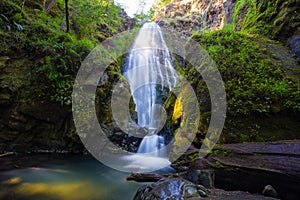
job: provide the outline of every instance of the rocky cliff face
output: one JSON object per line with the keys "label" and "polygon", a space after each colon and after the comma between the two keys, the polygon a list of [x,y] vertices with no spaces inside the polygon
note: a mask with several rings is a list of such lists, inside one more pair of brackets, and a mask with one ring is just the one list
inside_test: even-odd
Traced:
{"label": "rocky cliff face", "polygon": [[237,31],[246,31],[250,33],[258,34],[273,39],[277,40],[290,47],[295,55],[300,59],[299,50],[299,42],[300,28],[299,30],[300,21],[299,17],[300,7],[299,1],[295,0],[261,0],[253,1],[231,0],[172,0],[170,3],[156,12],[152,20],[167,28],[172,28],[189,36],[193,33],[200,32],[204,30],[218,30],[223,28],[227,24],[234,24]]}
{"label": "rocky cliff face", "polygon": [[164,21],[163,25],[174,28],[179,31],[184,31],[188,36],[194,31],[200,31],[205,29],[214,30],[220,29],[227,23],[231,23],[232,19],[234,4],[234,0],[173,0],[173,1],[156,13],[153,18],[154,21]]}
{"label": "rocky cliff face", "polygon": [[[268,141],[272,140],[293,139],[298,138],[296,124],[300,124],[293,120],[299,111],[299,64],[290,50],[299,55],[299,0],[255,0],[251,1],[239,0],[174,0],[156,13],[153,19],[165,27],[183,33],[188,36],[193,35],[193,39],[197,41],[206,50],[216,63],[224,81],[227,95],[227,116],[225,126],[220,142]],[[203,142],[203,136],[206,132],[209,113],[208,96],[201,78],[198,74],[192,72],[193,67],[185,63],[180,66],[184,71],[197,94],[201,94],[203,102],[200,106],[202,117],[197,137],[194,141],[195,147],[200,148]],[[175,136],[175,145],[174,152],[177,153],[176,146],[182,147],[184,138],[176,137],[179,129],[175,126],[183,122],[168,121]],[[295,127],[291,132],[284,127],[288,122],[293,122],[287,127]],[[284,90],[280,86],[283,81],[286,86]],[[275,82],[264,84],[271,80]],[[290,107],[288,102],[294,102]],[[282,91],[289,91],[284,95]],[[291,48],[287,48],[288,44]]]}
{"label": "rocky cliff face", "polygon": [[12,57],[4,56],[0,58],[0,66],[1,70],[0,79],[0,89],[1,93],[0,100],[0,107],[1,111],[0,118],[0,151],[12,151],[43,150],[60,151],[65,150],[75,152],[82,151],[82,146],[79,139],[76,135],[72,120],[72,116],[70,107],[61,105],[54,102],[42,95],[42,91],[46,91],[47,82],[41,80],[42,76],[36,75],[31,71],[36,65],[34,60],[26,58]]}
{"label": "rocky cliff face", "polygon": [[119,16],[122,19],[124,19],[124,22],[122,26],[120,28],[119,26],[118,32],[120,32],[133,29],[137,23],[137,20],[134,18],[129,17],[127,13],[126,13],[124,9],[121,9],[121,13],[120,11]]}
{"label": "rocky cliff face", "polygon": [[280,41],[284,46],[289,46],[293,53],[300,59],[299,49],[300,39],[299,41],[300,31],[300,20],[299,16],[300,12],[300,5],[298,0],[260,0],[248,2],[237,0],[234,9],[234,24],[237,31],[245,31],[249,33],[254,34],[261,35],[270,39]]}

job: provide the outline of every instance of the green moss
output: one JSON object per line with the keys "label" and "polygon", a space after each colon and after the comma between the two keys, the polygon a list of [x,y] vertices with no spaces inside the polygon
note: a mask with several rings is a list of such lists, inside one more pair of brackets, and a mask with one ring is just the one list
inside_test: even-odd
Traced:
{"label": "green moss", "polygon": [[199,153],[197,152],[193,153],[188,155],[188,159],[191,161],[195,160],[199,158]]}
{"label": "green moss", "polygon": [[[300,86],[299,77],[297,74],[298,63],[292,57],[287,49],[276,42],[263,37],[242,32],[235,32],[230,24],[222,30],[210,32],[206,32],[202,34],[194,35],[193,39],[199,42],[207,51],[217,65],[225,84],[227,99],[227,115],[225,127],[226,127],[220,140],[222,142],[268,141],[272,138],[260,132],[266,125],[259,122],[261,118],[285,112],[296,113],[300,111]],[[200,146],[203,142],[203,135],[206,133],[210,118],[210,107],[209,94],[205,83],[197,72],[194,67],[187,63],[184,68],[184,72],[197,94],[199,98],[201,114],[200,123],[197,137],[194,141],[195,146]],[[286,135],[285,138],[293,138]]]}
{"label": "green moss", "polygon": [[217,168],[221,168],[224,167],[221,162],[217,161],[216,160],[215,164]]}
{"label": "green moss", "polygon": [[[267,39],[239,32],[236,32],[225,29],[226,30],[217,31],[195,36],[194,37],[208,52],[213,59],[217,64],[224,80],[227,94],[228,104],[228,113],[233,116],[240,115],[249,115],[255,113],[275,113],[287,109],[299,111],[299,81],[291,81],[285,74],[284,61],[277,58],[276,53],[272,50],[280,44]],[[278,47],[281,49],[284,47]],[[295,68],[297,66],[295,62]]]}
{"label": "green moss", "polygon": [[238,16],[241,10],[246,6],[252,2],[252,0],[237,0],[235,4],[233,16],[233,19],[236,21],[238,18]]}
{"label": "green moss", "polygon": [[260,1],[256,0],[251,1],[247,0],[238,0],[235,5],[234,16],[234,22],[238,30],[245,31],[249,33],[263,35],[267,37],[280,40],[285,41],[293,35],[299,34],[299,30],[300,22],[299,13],[300,7],[299,0],[268,0],[264,0]]}

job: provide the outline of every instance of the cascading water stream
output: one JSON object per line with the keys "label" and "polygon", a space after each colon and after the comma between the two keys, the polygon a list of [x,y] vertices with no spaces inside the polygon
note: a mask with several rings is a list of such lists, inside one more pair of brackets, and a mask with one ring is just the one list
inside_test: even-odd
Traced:
{"label": "cascading water stream", "polygon": [[133,99],[136,105],[136,110],[138,118],[138,125],[142,127],[147,127],[149,131],[148,135],[143,138],[137,153],[144,153],[155,152],[163,146],[164,146],[164,137],[156,135],[162,127],[164,120],[161,103],[162,95],[172,89],[176,84],[178,76],[173,69],[172,61],[172,57],[170,52],[163,37],[163,33],[160,27],[155,23],[146,23],[140,30],[134,42],[127,58],[127,60],[123,68],[123,74],[128,81],[131,88]]}

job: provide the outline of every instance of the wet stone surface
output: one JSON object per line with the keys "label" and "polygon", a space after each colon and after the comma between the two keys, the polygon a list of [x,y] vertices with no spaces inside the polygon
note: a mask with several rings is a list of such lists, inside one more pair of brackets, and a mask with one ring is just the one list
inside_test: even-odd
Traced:
{"label": "wet stone surface", "polygon": [[207,189],[203,186],[194,184],[184,179],[180,178],[163,178],[157,182],[150,184],[145,185],[139,188],[133,200],[167,200],[171,199],[182,200],[196,200],[200,199],[215,200],[241,200],[239,199],[248,200],[273,200],[276,198],[266,197],[261,195],[251,194],[247,192],[237,191],[227,191],[215,188],[211,189]]}

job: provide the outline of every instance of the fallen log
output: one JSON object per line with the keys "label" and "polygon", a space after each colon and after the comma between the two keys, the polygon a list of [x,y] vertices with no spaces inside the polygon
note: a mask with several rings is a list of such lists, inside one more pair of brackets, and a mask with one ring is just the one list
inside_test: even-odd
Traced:
{"label": "fallen log", "polygon": [[0,154],[0,158],[3,157],[14,155],[14,153],[12,152],[6,152],[8,153]]}
{"label": "fallen log", "polygon": [[145,182],[155,182],[162,178],[171,177],[179,177],[175,174],[149,174],[135,173],[131,173],[131,175],[126,177],[127,182],[128,181]]}

